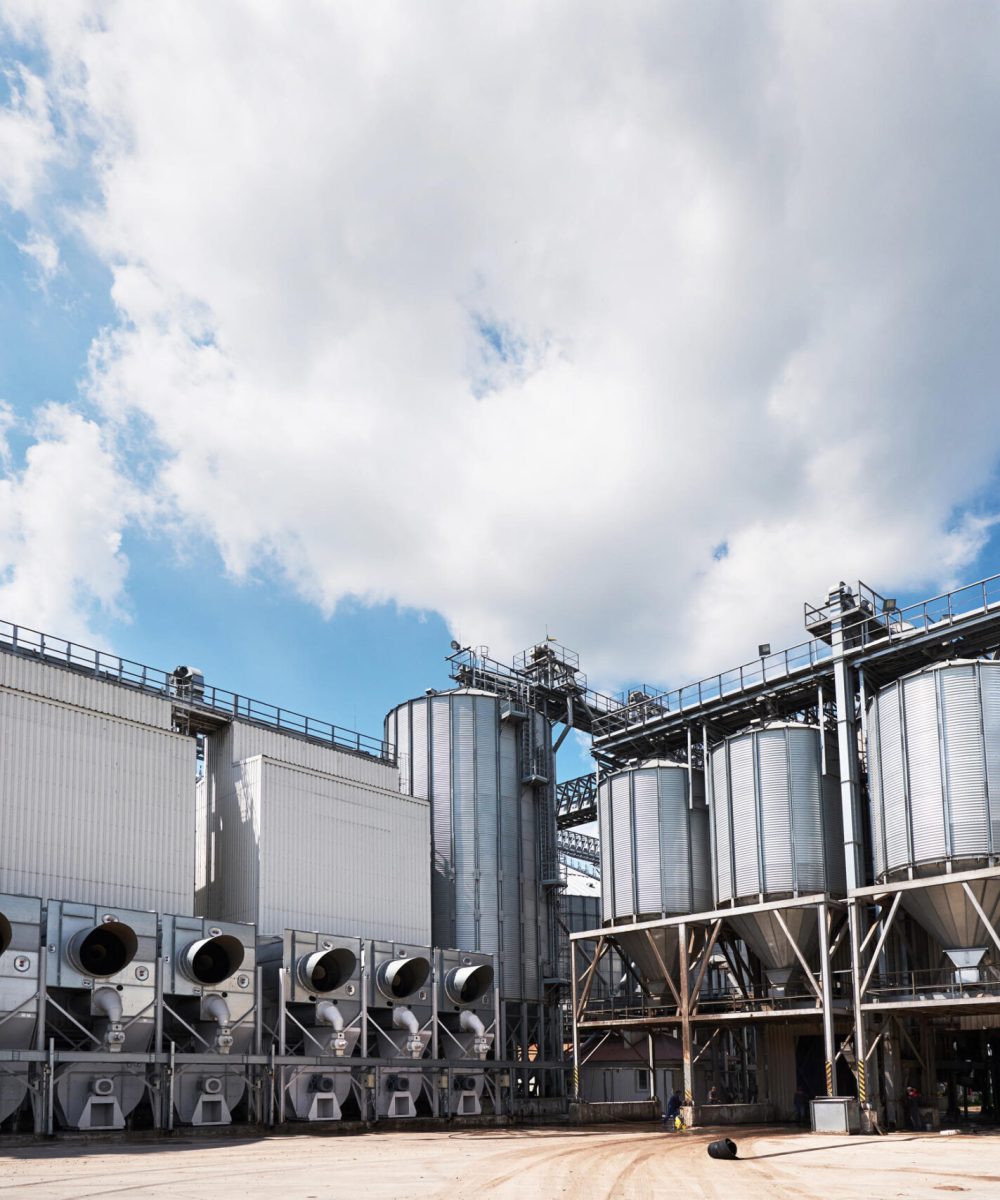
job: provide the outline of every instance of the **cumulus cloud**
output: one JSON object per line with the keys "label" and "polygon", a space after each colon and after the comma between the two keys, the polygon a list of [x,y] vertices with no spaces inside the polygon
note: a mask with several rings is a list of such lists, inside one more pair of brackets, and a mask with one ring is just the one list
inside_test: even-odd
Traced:
{"label": "cumulus cloud", "polygon": [[50,117],[45,83],[40,77],[21,65],[2,71],[2,79],[7,99],[0,109],[0,201],[15,209],[26,210],[31,207],[39,190],[44,184],[50,167],[59,154],[59,143]]}
{"label": "cumulus cloud", "polygon": [[40,411],[31,430],[33,440],[22,468],[14,468],[6,440],[16,423],[9,405],[0,405],[0,464],[5,468],[0,480],[0,611],[7,620],[95,645],[92,620],[120,615],[128,564],[120,546],[124,527],[142,509],[142,501],[125,482],[97,423],[54,403]]}
{"label": "cumulus cloud", "polygon": [[118,320],[93,346],[88,394],[110,425],[141,417],[159,453],[156,489],[178,518],[215,539],[231,571],[277,570],[327,613],[348,595],[441,611],[463,637],[505,653],[534,638],[546,622],[608,683],[639,676],[678,681],[750,656],[758,640],[800,640],[802,599],[819,599],[832,578],[859,577],[895,590],[947,582],[969,565],[987,537],[1000,436],[996,399],[1000,346],[990,323],[1000,289],[1000,250],[994,234],[1000,16],[991,5],[692,4],[451,6],[272,4],[27,6],[12,2],[20,37],[37,36],[50,54],[52,103],[91,143],[98,199],[74,216],[112,272]]}

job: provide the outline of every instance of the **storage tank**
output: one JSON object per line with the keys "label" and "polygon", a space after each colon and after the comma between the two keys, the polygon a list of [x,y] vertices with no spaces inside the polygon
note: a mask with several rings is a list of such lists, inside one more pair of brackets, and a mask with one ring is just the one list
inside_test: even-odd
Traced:
{"label": "storage tank", "polygon": [[[815,726],[800,724],[773,724],[731,737],[710,749],[707,765],[707,782],[712,815],[714,884],[717,907],[747,905],[818,893],[843,894],[846,886],[842,819],[835,743]],[[773,911],[729,917],[728,922],[764,964],[774,996],[782,996],[799,963]],[[814,909],[783,909],[782,918],[807,958],[814,948],[819,933]]]}
{"label": "storage tank", "polygon": [[307,1121],[339,1120],[352,1087],[352,1071],[347,1062],[355,1052],[361,1035],[363,1013],[362,944],[360,938],[288,929],[281,938],[266,938],[258,940],[258,964],[263,968],[265,1027],[278,1032],[284,1053],[328,1060],[320,1066],[294,1066],[285,1068],[285,1094],[295,1119]]}
{"label": "storage tank", "polygon": [[[42,942],[42,906],[39,898],[14,895],[0,895],[0,1051],[30,1050],[34,1048],[39,1014],[40,953]],[[28,1089],[28,1063],[4,1062],[0,1077],[0,1121],[6,1120],[21,1106]]]}
{"label": "storage tank", "polygon": [[[868,757],[874,867],[879,882],[987,867],[1000,859],[1000,661],[951,661],[915,672],[881,689],[868,706]],[[903,892],[901,903],[937,941],[966,981],[979,973],[975,970],[992,941],[960,883]],[[1000,881],[989,879],[970,882],[970,887],[994,927],[1000,917]]]}
{"label": "storage tank", "polygon": [[[675,762],[654,760],[601,779],[598,788],[598,813],[601,847],[601,882],[603,921],[607,926],[706,911],[712,907],[708,817],[702,773]],[[616,934],[616,940],[638,969],[646,986],[654,995],[662,995],[668,988],[659,959],[673,977],[677,967],[677,940],[666,929],[651,931],[659,955],[652,951],[646,933]]]}
{"label": "storage tank", "polygon": [[412,700],[391,711],[386,718],[386,740],[397,746],[403,792],[431,800],[432,852],[432,931],[435,946],[462,946],[499,958],[501,996],[505,1002],[541,1002],[545,972],[554,970],[546,884],[558,883],[554,805],[554,767],[549,724],[540,714],[483,691],[460,689]]}
{"label": "storage tank", "polygon": [[99,1051],[103,1061],[93,1063],[85,1061],[60,1066],[55,1073],[56,1112],[62,1125],[79,1130],[120,1129],[146,1092],[145,1067],[116,1060],[115,1056],[145,1053],[150,1048],[155,1026],[157,951],[157,914],[60,900],[49,903],[46,915],[46,940],[51,951],[46,955],[47,1029],[66,1050],[78,1047],[81,1029],[87,1030],[87,1048]]}

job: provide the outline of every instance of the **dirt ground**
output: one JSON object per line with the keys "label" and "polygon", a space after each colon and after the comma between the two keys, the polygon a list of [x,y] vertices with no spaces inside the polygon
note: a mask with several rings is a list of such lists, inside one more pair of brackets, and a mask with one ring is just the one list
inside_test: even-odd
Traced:
{"label": "dirt ground", "polygon": [[354,1136],[286,1136],[252,1141],[177,1139],[165,1144],[59,1143],[0,1151],[0,1197],[25,1195],[34,1200],[81,1200],[86,1197],[151,1197],[175,1200],[272,1200],[276,1197],[313,1200],[462,1198],[488,1196],[503,1200],[527,1197],[632,1200],[690,1197],[748,1200],[774,1198],[942,1200],[944,1194],[965,1193],[972,1197],[1000,1197],[1000,1135],[956,1136],[897,1134],[882,1138],[825,1136],[773,1130],[729,1130],[739,1146],[737,1161],[716,1161],[707,1156],[706,1145],[726,1131],[690,1131],[675,1135],[650,1126],[376,1133]]}

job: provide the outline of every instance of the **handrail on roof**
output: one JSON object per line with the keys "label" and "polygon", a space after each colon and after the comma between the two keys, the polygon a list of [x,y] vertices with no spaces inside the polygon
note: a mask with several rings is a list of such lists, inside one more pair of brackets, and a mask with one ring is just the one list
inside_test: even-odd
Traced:
{"label": "handrail on roof", "polygon": [[241,719],[342,750],[396,765],[395,749],[389,742],[212,686],[179,684],[174,674],[12,623],[0,620],[0,651],[35,659],[90,675],[103,681],[135,688],[147,694],[168,697],[192,712],[214,713],[229,719]]}
{"label": "handrail on roof", "polygon": [[[704,704],[791,678],[832,657],[832,647],[816,637],[795,646],[759,658],[688,685],[646,696],[595,717],[594,734],[598,738],[634,728],[670,713],[699,708]],[[877,642],[891,644],[933,627],[953,624],[1000,606],[1000,573],[901,608],[888,608],[885,598],[860,581],[852,595],[858,599],[857,613],[847,615],[847,622],[862,648]],[[805,605],[806,628],[818,628],[840,609],[839,600],[828,600],[824,606]],[[980,604],[960,612],[955,600],[969,592]]]}

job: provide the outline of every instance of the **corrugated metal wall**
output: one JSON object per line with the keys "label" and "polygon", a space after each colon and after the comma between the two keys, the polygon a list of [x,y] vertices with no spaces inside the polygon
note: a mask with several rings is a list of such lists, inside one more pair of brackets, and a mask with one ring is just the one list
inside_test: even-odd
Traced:
{"label": "corrugated metal wall", "polygon": [[[218,919],[256,922],[264,934],[280,934],[285,928],[334,929],[345,934],[429,944],[430,940],[430,811],[428,802],[400,793],[396,768],[237,722],[230,728],[206,739],[204,833],[206,852],[199,895],[201,911]],[[240,760],[232,755],[255,751]]]}
{"label": "corrugated metal wall", "polygon": [[29,694],[96,713],[119,717],[136,723],[170,731],[172,727],[170,700],[141,692],[124,684],[115,683],[110,677],[89,675],[73,670],[2,652],[0,656],[0,688]]}
{"label": "corrugated metal wall", "polygon": [[0,865],[0,890],[140,909],[159,909],[186,915],[193,910],[195,875],[195,740],[170,732],[170,703],[56,668],[0,654],[0,796],[4,853]]}

